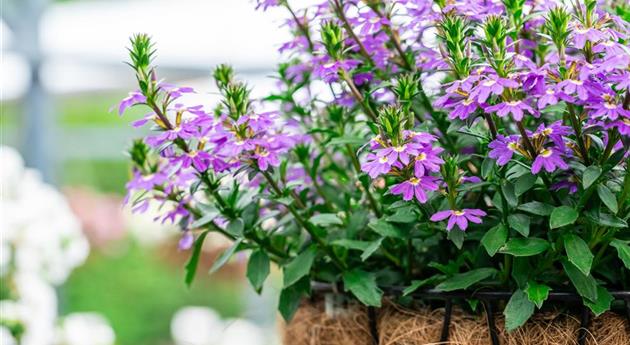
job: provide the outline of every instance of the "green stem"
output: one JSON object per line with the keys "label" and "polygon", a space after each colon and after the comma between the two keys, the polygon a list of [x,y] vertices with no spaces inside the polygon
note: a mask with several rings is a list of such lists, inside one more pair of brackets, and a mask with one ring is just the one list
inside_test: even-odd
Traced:
{"label": "green stem", "polygon": [[[311,226],[298,212],[293,205],[285,205],[294,218],[300,227],[302,227],[321,248],[326,251],[335,266],[342,271],[346,270],[346,265],[341,261],[331,247],[327,245],[323,239],[319,237],[315,230]],[[270,174],[266,171],[260,171],[276,194],[276,196],[281,196],[282,194],[281,190]]]}
{"label": "green stem", "polygon": [[586,148],[583,138],[581,125],[579,122],[579,120],[574,107],[572,103],[568,103],[569,118],[572,126],[576,134],[576,138],[578,145],[579,149],[585,164],[588,166],[590,165],[590,162]]}
{"label": "green stem", "polygon": [[[379,218],[382,216],[382,212],[380,210],[376,201],[372,195],[370,191],[370,187],[369,182],[367,183],[358,178],[363,187],[365,191],[366,197],[371,208],[376,216]],[[360,163],[356,154],[352,149],[350,145],[346,143],[345,147],[347,152],[351,159],[353,167],[357,176],[361,173]]]}

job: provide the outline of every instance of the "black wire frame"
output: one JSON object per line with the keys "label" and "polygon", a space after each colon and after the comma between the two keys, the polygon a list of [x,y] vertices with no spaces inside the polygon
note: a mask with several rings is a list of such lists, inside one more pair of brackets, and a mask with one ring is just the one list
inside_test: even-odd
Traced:
{"label": "black wire frame", "polygon": [[[439,342],[448,342],[453,300],[460,299],[478,299],[484,307],[488,329],[492,345],[500,345],[499,335],[494,318],[494,310],[495,304],[499,301],[508,301],[511,297],[513,292],[503,291],[462,291],[446,292],[434,290],[425,290],[412,293],[409,295],[415,300],[444,300],[445,310]],[[585,345],[588,333],[588,329],[591,319],[591,313],[589,309],[581,303],[583,298],[576,293],[568,292],[550,292],[547,299],[549,301],[575,303],[580,305],[580,326],[577,336],[577,341],[578,345]],[[377,324],[377,315],[376,308],[369,306],[368,311],[369,326],[373,345],[378,345],[379,339]],[[623,301],[625,305],[626,317],[630,323],[630,291],[612,291],[611,294],[615,301]],[[320,283],[312,283],[312,289],[314,293],[327,293],[339,291],[330,284]],[[404,287],[388,287],[382,289],[389,295],[401,295]]]}

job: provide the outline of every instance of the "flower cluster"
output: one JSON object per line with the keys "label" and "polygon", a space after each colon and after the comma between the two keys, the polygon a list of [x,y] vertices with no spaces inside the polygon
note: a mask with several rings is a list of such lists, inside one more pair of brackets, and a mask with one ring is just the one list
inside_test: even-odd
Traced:
{"label": "flower cluster", "polygon": [[[365,305],[379,306],[383,292],[375,282],[410,286],[408,293],[422,286],[441,289],[490,287],[513,291],[517,303],[532,311],[544,302],[545,295],[524,293],[531,285],[546,290],[573,287],[593,313],[611,309],[611,289],[630,288],[620,277],[627,276],[630,235],[626,230],[630,207],[629,149],[630,145],[630,63],[628,6],[588,0],[577,0],[570,9],[555,1],[528,1],[330,0],[306,9],[295,9],[288,0],[258,0],[258,8],[267,11],[287,10],[292,38],[279,47],[286,59],[278,68],[277,89],[258,103],[250,100],[248,88],[234,78],[232,69],[220,65],[213,74],[222,99],[214,110],[184,105],[189,88],[178,88],[158,81],[152,62],[154,49],[147,35],[133,36],[130,58],[140,87],[120,104],[121,111],[134,104],[147,107],[150,113],[134,125],[153,124],[154,132],[134,145],[130,153],[135,168],[129,194],[134,208],[144,210],[150,200],[170,205],[162,219],[176,221],[183,227],[182,248],[200,248],[207,232],[219,232],[235,242],[227,257],[239,250],[251,250],[250,267],[266,272],[270,261],[282,266],[285,276],[279,311],[290,320],[299,299],[310,294],[310,281],[340,282]],[[528,319],[507,308],[505,324],[514,329]],[[267,275],[249,273],[250,282],[259,292]],[[187,268],[187,282],[194,277],[197,257],[193,254]]]}

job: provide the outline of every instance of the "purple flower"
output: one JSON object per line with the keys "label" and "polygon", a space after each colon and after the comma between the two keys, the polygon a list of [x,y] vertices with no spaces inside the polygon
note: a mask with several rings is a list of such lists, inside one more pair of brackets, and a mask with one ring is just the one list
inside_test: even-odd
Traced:
{"label": "purple flower", "polygon": [[372,153],[367,154],[366,162],[362,163],[361,170],[367,173],[371,178],[375,178],[382,174],[386,174],[391,170],[392,164],[389,160],[387,156],[382,156],[380,157]]}
{"label": "purple flower", "polygon": [[414,177],[401,183],[394,185],[390,188],[390,192],[395,195],[399,195],[402,194],[403,200],[408,201],[412,200],[414,196],[418,202],[423,203],[427,202],[427,196],[424,190],[429,190],[434,191],[438,189],[438,186],[436,182],[436,178],[432,176],[423,176],[419,178]]}
{"label": "purple flower", "polygon": [[498,165],[502,166],[508,163],[512,158],[514,153],[519,147],[520,136],[514,135],[507,137],[502,135],[498,135],[496,139],[491,142],[488,146],[490,150],[487,156],[496,160]]}
{"label": "purple flower", "polygon": [[449,119],[453,119],[458,118],[462,120],[466,119],[478,108],[478,104],[471,98],[466,98],[460,102],[456,103],[455,107],[448,116]]}
{"label": "purple flower", "polygon": [[322,79],[324,82],[329,83],[335,82],[339,80],[339,73],[342,69],[346,71],[351,70],[359,64],[359,61],[350,59],[346,60],[338,61],[330,61],[328,57],[324,57],[323,59],[319,59],[316,63],[314,67],[314,74]]}
{"label": "purple flower", "polygon": [[191,233],[190,231],[184,231],[178,243],[178,246],[179,250],[187,250],[191,248],[194,243],[194,237]]}
{"label": "purple flower", "polygon": [[501,78],[493,78],[486,79],[482,81],[474,88],[470,94],[470,97],[476,99],[478,103],[483,103],[487,100],[490,95],[500,95],[504,92],[504,87],[516,88],[519,84],[515,81],[509,79]]}
{"label": "purple flower", "polygon": [[577,93],[579,100],[586,100],[588,97],[588,89],[584,86],[584,81],[580,80],[568,79],[562,81],[556,85],[556,92],[563,92],[568,95],[572,95]]}
{"label": "purple flower", "polygon": [[545,148],[537,155],[532,165],[531,170],[532,174],[538,174],[543,167],[546,171],[550,173],[554,171],[558,168],[564,170],[570,167],[564,162],[558,149],[554,148]]}
{"label": "purple flower", "polygon": [[368,11],[359,13],[359,17],[355,19],[357,23],[360,27],[360,35],[367,35],[380,30],[382,26],[390,24],[389,20],[385,18],[381,18],[372,11]]}
{"label": "purple flower", "polygon": [[468,221],[479,224],[482,223],[481,217],[486,216],[486,212],[479,209],[464,209],[462,210],[448,210],[440,211],[436,213],[431,216],[430,220],[434,222],[438,222],[443,220],[449,218],[447,225],[447,230],[451,230],[456,223],[460,230],[465,231],[468,226]]}
{"label": "purple flower", "polygon": [[270,7],[274,7],[279,5],[279,0],[256,0],[257,3],[255,8],[257,11],[260,7],[264,11],[265,11]]}
{"label": "purple flower", "polygon": [[532,136],[535,141],[538,137],[549,138],[553,141],[556,146],[560,148],[564,148],[564,141],[563,137],[571,134],[572,130],[570,127],[562,125],[562,121],[557,121],[546,127],[544,124],[539,125],[538,129],[534,132]]}
{"label": "purple flower", "polygon": [[606,36],[600,31],[596,29],[592,28],[585,28],[581,26],[576,26],[573,31],[573,35],[574,43],[576,48],[580,49],[584,48],[586,41],[591,41],[589,42],[595,43],[601,40],[605,39]]}
{"label": "purple flower", "polygon": [[437,155],[443,151],[443,149],[438,147],[435,148],[429,147],[422,151],[415,157],[414,162],[414,176],[419,177],[425,176],[427,172],[436,172],[440,170],[440,166],[445,162]]}
{"label": "purple flower", "polygon": [[182,164],[182,168],[188,168],[193,165],[195,169],[200,172],[206,171],[208,169],[209,163],[212,159],[212,156],[207,152],[203,151],[192,150],[184,154],[178,159]]}
{"label": "purple flower", "polygon": [[544,95],[540,96],[537,103],[538,109],[542,109],[546,107],[548,105],[554,105],[558,103],[558,97],[556,96],[556,92],[552,89],[547,89]]}
{"label": "purple flower", "polygon": [[564,179],[552,185],[550,189],[556,191],[563,189],[567,189],[570,194],[575,194],[578,190],[578,186],[576,178],[574,175],[570,175]]}
{"label": "purple flower", "polygon": [[134,178],[129,181],[126,186],[128,190],[144,190],[148,191],[152,190],[156,186],[163,185],[168,179],[164,173],[160,172],[152,173],[154,174],[143,175],[138,171],[134,171]]}
{"label": "purple flower", "polygon": [[265,150],[254,154],[254,157],[256,160],[259,168],[264,171],[267,170],[270,165],[276,167],[280,165],[280,160],[278,156],[275,152],[272,152]]}
{"label": "purple flower", "polygon": [[591,116],[595,118],[600,118],[603,120],[616,120],[620,117],[630,117],[630,111],[624,109],[622,102],[616,102],[614,96],[609,94],[605,94],[600,97],[596,97],[590,100],[588,104],[588,108],[592,109]]}
{"label": "purple flower", "polygon": [[537,117],[538,113],[530,106],[522,100],[515,101],[511,101],[503,102],[493,106],[487,107],[485,111],[492,112],[496,112],[499,117],[503,117],[511,113],[513,118],[517,121],[521,121],[523,117],[525,111]]}
{"label": "purple flower", "polygon": [[139,104],[146,102],[146,97],[139,91],[134,91],[129,93],[128,97],[124,98],[120,103],[118,109],[119,115],[122,115],[126,110],[128,108],[134,105]]}
{"label": "purple flower", "polygon": [[409,143],[398,146],[387,147],[376,151],[377,157],[382,157],[386,156],[388,158],[388,162],[394,163],[399,160],[402,164],[407,165],[410,161],[410,156],[414,156],[419,154],[419,150],[418,145],[413,143]]}

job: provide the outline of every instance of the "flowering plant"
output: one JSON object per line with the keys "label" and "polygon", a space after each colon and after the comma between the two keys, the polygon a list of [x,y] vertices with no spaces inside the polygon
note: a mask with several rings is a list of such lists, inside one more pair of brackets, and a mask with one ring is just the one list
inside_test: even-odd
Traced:
{"label": "flowering plant", "polygon": [[193,281],[201,246],[208,232],[219,232],[234,241],[213,266],[215,271],[237,251],[250,251],[247,276],[256,290],[261,291],[272,261],[283,269],[284,284],[278,309],[289,320],[303,297],[309,294],[312,280],[339,284],[365,305],[380,306],[384,286],[403,285],[405,295],[423,287],[446,291],[487,288],[514,291],[505,309],[508,330],[522,325],[546,301],[549,291],[576,291],[596,315],[611,308],[611,289],[630,289],[630,201],[629,148],[630,142],[630,51],[628,44],[630,9],[627,4],[580,0],[568,7],[554,1],[332,0],[298,12],[285,0],[258,0],[259,9],[285,8],[291,16],[287,23],[294,37],[280,48],[286,59],[278,68],[276,92],[261,100],[250,99],[250,89],[235,77],[230,66],[218,66],[212,74],[223,100],[213,109],[184,104],[185,95],[196,91],[161,82],[152,61],[155,51],[150,38],[142,33],[131,38],[130,57],[140,87],[121,102],[120,113],[136,104],[149,108],[149,114],[133,125],[152,124],[154,131],[130,149],[134,178],[128,183],[130,201],[137,212],[145,209],[150,201],[164,204],[162,219],[181,224],[181,249],[192,248],[185,281]]}

